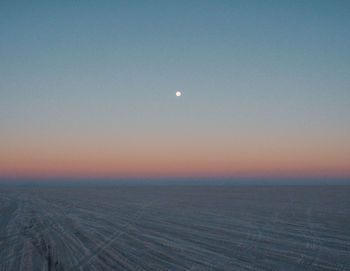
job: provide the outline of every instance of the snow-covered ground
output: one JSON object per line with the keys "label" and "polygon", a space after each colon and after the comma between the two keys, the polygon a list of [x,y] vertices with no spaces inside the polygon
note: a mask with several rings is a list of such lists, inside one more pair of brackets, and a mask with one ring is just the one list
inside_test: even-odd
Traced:
{"label": "snow-covered ground", "polygon": [[0,270],[185,270],[350,270],[350,186],[333,187],[329,186],[272,186],[260,187],[256,186],[206,187],[50,187],[14,188],[0,188]]}

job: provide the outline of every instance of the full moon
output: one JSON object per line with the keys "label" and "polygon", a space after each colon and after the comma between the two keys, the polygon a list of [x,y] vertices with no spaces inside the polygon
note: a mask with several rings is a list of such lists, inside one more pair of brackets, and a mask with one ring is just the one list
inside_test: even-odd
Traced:
{"label": "full moon", "polygon": [[178,97],[182,96],[182,94],[179,90],[178,92],[177,90],[176,95]]}

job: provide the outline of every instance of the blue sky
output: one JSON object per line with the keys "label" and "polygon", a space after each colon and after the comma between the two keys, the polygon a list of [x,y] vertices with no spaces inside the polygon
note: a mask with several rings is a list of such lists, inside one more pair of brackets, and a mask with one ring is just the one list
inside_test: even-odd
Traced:
{"label": "blue sky", "polygon": [[[92,173],[81,166],[86,155],[96,156],[107,161],[95,174],[108,175],[129,174],[119,169],[113,171],[113,161],[132,172],[133,166],[139,174],[161,174],[155,168],[163,168],[162,174],[227,175],[248,174],[250,168],[253,175],[266,174],[288,175],[299,174],[350,176],[350,172],[345,161],[350,158],[350,34],[350,1],[55,1],[3,1],[0,5],[0,122],[1,128],[0,161],[7,161],[0,169],[0,175],[56,175],[60,172],[84,176]],[[139,160],[135,165],[123,165],[123,157]],[[61,166],[52,168],[44,163],[48,158]],[[183,90],[184,96],[177,100],[174,95],[177,90]],[[78,171],[66,168],[73,160]],[[150,165],[144,162],[148,154],[154,163]],[[38,154],[33,159],[27,154],[34,151]],[[165,165],[157,166],[158,160],[166,160]],[[72,146],[77,146],[77,154],[72,152]],[[209,164],[213,165],[210,172],[205,171]],[[279,162],[281,156],[281,166],[271,166]],[[23,168],[13,165],[28,164]]]}

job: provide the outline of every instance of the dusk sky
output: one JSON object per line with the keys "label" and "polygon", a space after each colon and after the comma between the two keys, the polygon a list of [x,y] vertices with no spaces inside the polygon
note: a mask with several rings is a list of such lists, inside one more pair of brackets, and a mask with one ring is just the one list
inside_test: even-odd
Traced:
{"label": "dusk sky", "polygon": [[[350,178],[350,1],[87,1],[5,1],[0,2],[0,180],[11,178],[158,178],[216,177],[333,178]],[[175,91],[182,91],[184,96],[176,97]]]}

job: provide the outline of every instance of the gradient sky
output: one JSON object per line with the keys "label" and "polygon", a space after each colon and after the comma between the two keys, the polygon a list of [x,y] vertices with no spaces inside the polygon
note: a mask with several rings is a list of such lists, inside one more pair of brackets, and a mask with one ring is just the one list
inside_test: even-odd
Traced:
{"label": "gradient sky", "polygon": [[[110,178],[159,177],[238,177],[311,177],[350,178],[350,1],[90,1],[5,1],[0,2],[0,179],[13,178],[69,178],[106,177]],[[177,89],[185,93],[180,99],[175,96]]]}

